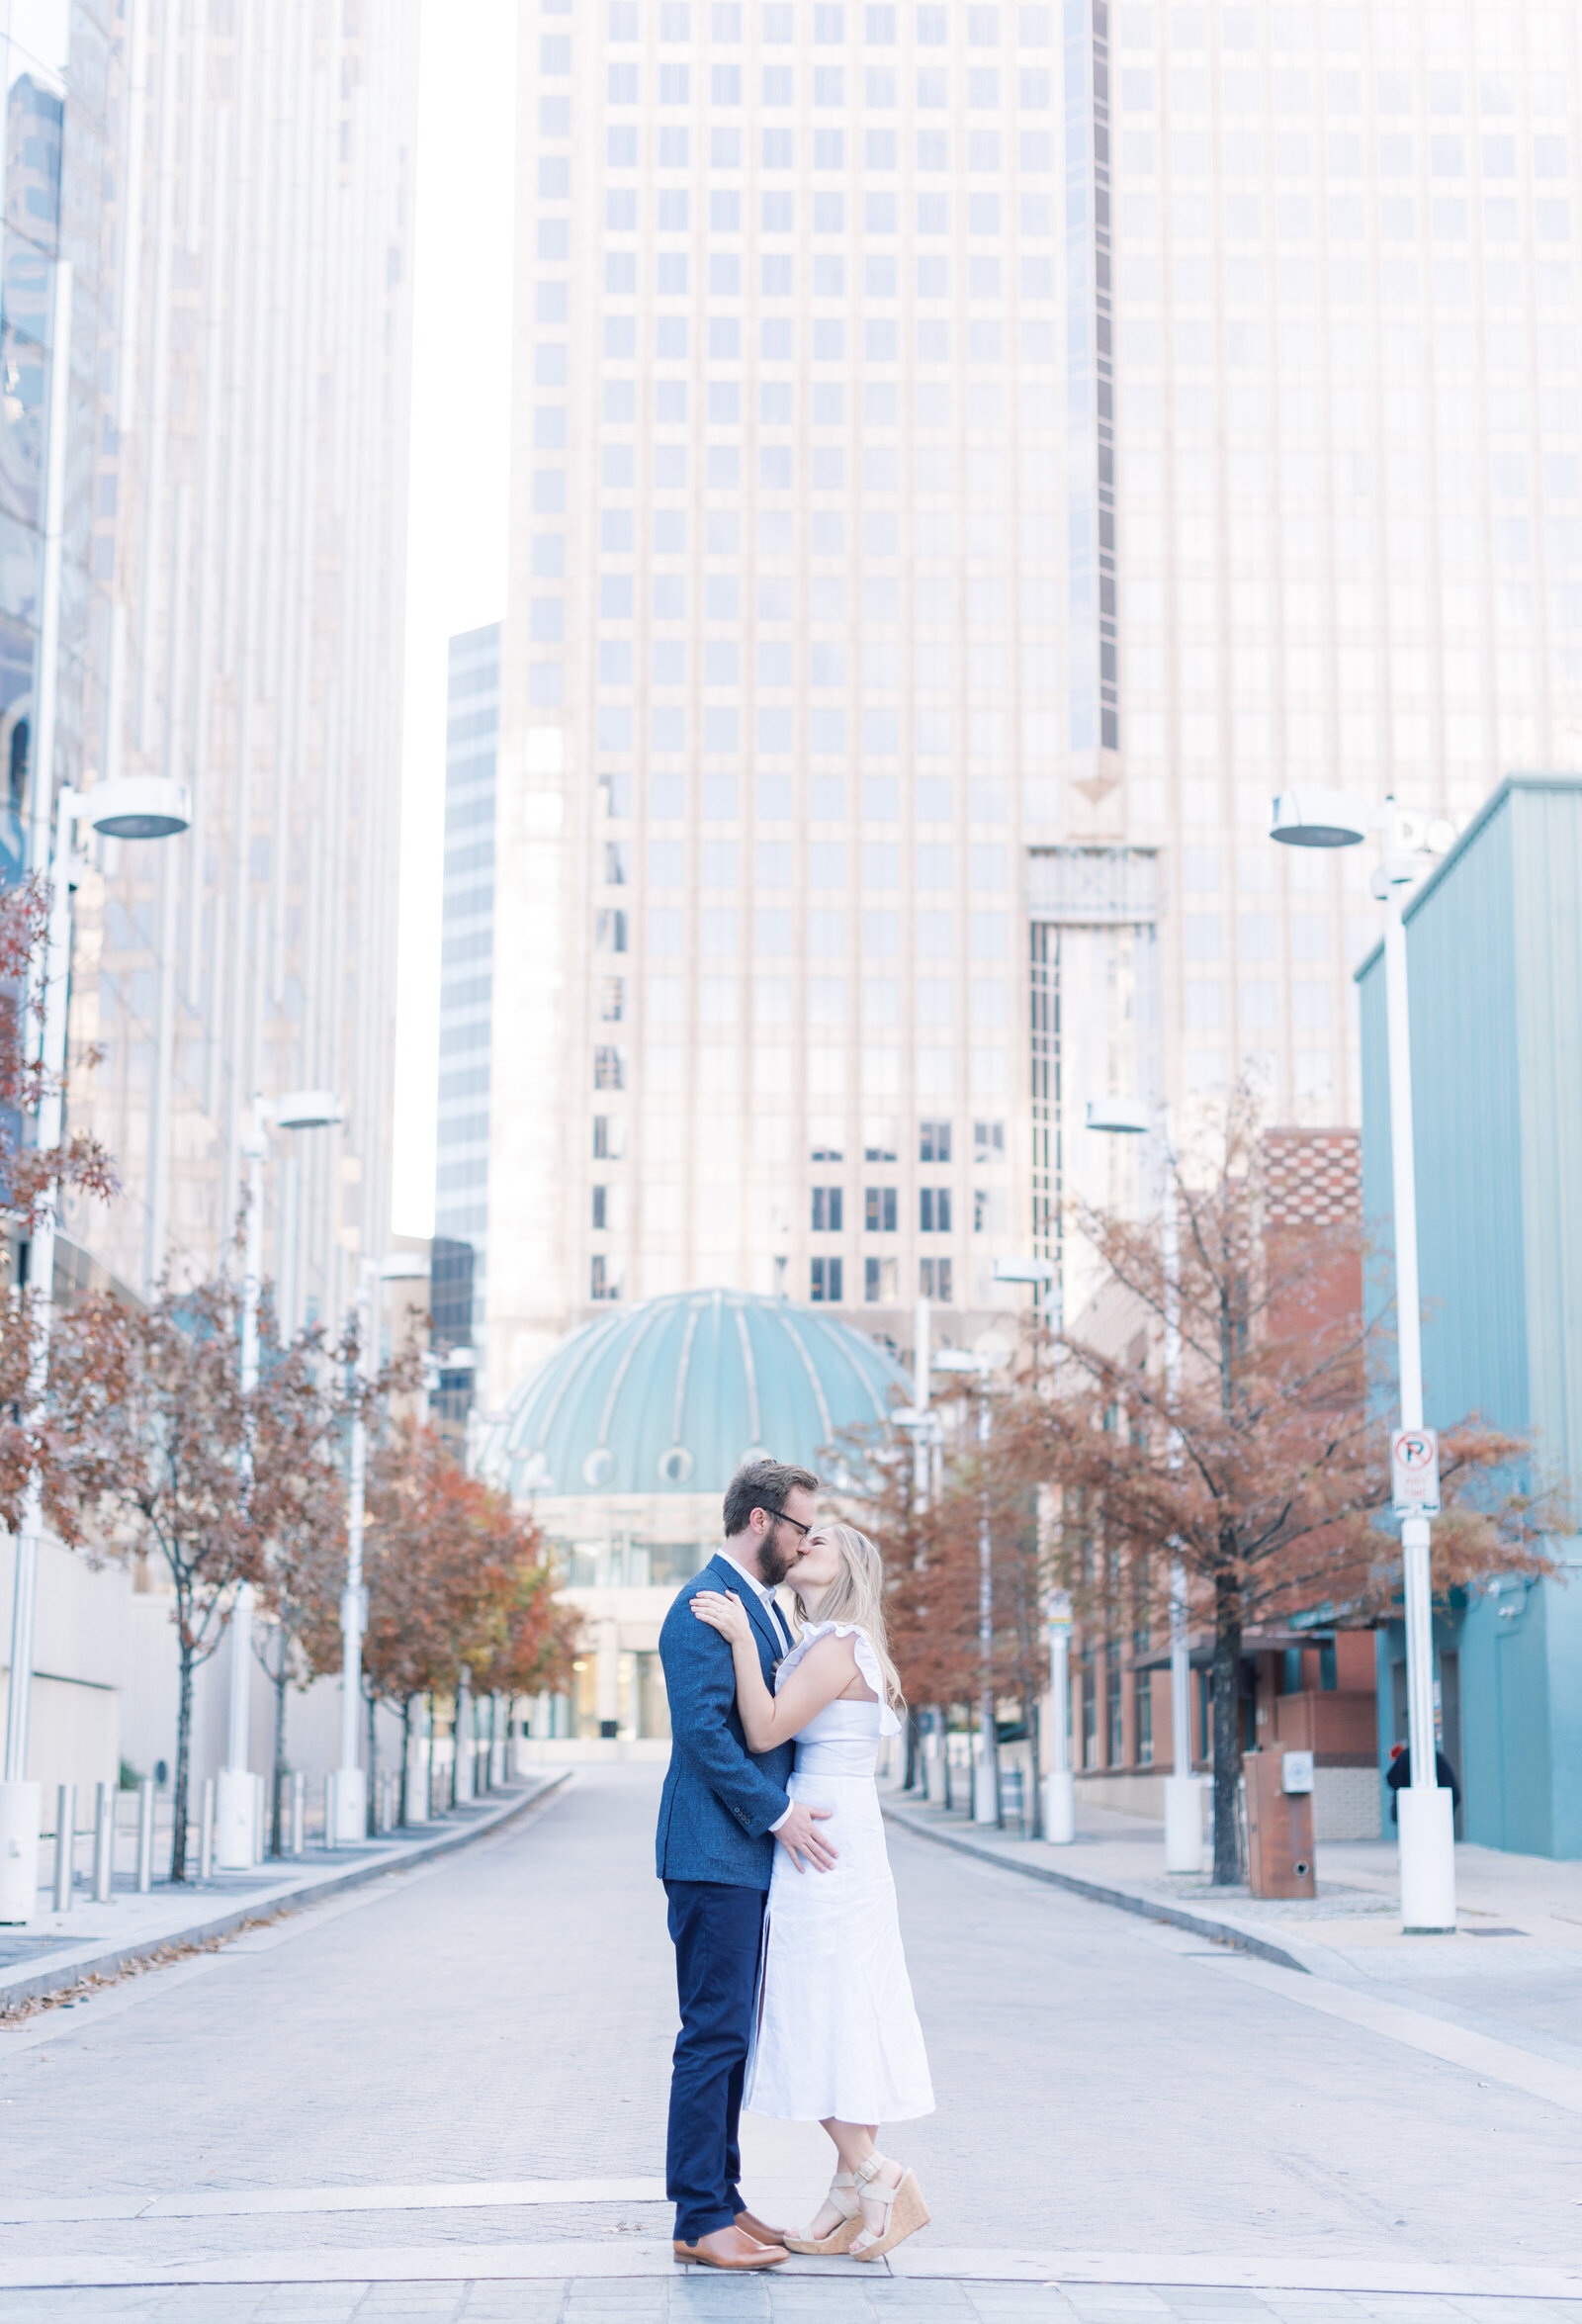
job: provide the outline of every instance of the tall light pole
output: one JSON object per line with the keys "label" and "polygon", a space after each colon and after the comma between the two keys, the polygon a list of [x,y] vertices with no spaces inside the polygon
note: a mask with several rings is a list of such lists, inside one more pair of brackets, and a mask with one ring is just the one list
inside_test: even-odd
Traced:
{"label": "tall light pole", "polygon": [[363,1636],[366,1626],[367,1595],[363,1579],[363,1557],[366,1515],[367,1430],[361,1403],[371,1375],[372,1339],[378,1314],[373,1293],[379,1269],[375,1260],[361,1260],[354,1311],[357,1329],[357,1353],[354,1384],[355,1402],[349,1447],[346,1578],[340,1602],[343,1646],[340,1758],[334,1781],[334,1837],[337,1845],[352,1844],[367,1837],[367,1775],[361,1764],[359,1742]]}
{"label": "tall light pole", "polygon": [[[55,796],[52,826],[46,809],[33,819],[33,862],[46,865],[51,896],[40,983],[43,1014],[39,1058],[42,1083],[35,1141],[37,1151],[53,1152],[61,1145],[71,948],[71,860],[77,822],[87,820],[104,836],[138,840],[172,837],[189,828],[190,808],[186,787],[168,778],[149,776],[104,781],[85,794],[64,785]],[[16,1546],[4,1776],[0,1783],[0,1922],[25,1922],[36,1908],[42,1787],[27,1779],[38,1562],[43,1533],[42,1479],[36,1467],[30,1475]],[[59,1185],[53,1180],[44,1191],[30,1236],[27,1295],[35,1334],[28,1399],[36,1417],[46,1391]],[[51,769],[41,755],[34,779],[44,799]]]}
{"label": "tall light pole", "polygon": [[[245,1398],[256,1390],[259,1369],[258,1311],[261,1293],[264,1172],[269,1124],[293,1131],[326,1125],[342,1119],[341,1105],[333,1093],[306,1090],[272,1101],[259,1095],[252,1098],[242,1149],[248,1170],[239,1349],[240,1387]],[[248,1766],[254,1587],[246,1580],[238,1586],[229,1617],[227,1754],[217,1783],[216,1863],[222,1869],[245,1869],[253,1860],[256,1777]],[[277,1256],[277,1278],[292,1257],[289,1244]],[[295,1215],[285,1223],[288,1238],[295,1233]]]}
{"label": "tall light pole", "polygon": [[[1411,1782],[1397,1794],[1402,1924],[1406,1933],[1441,1933],[1455,1928],[1453,1795],[1439,1783],[1433,1710],[1431,1525],[1426,1515],[1401,1519]],[[1401,1428],[1416,1431],[1424,1426],[1407,950],[1402,907],[1404,890],[1417,875],[1414,864],[1386,852],[1372,878],[1373,896],[1386,905],[1385,977]],[[1324,849],[1361,845],[1368,828],[1388,827],[1390,810],[1371,811],[1341,791],[1306,789],[1274,799],[1270,837],[1285,845]]]}
{"label": "tall light pole", "polygon": [[[1165,1779],[1165,1843],[1167,1872],[1195,1873],[1202,1869],[1202,1785],[1192,1773],[1191,1729],[1191,1683],[1186,1573],[1178,1554],[1172,1560],[1169,1596],[1172,1699],[1172,1774]],[[1168,1106],[1154,1108],[1141,1101],[1112,1097],[1088,1101],[1087,1123],[1090,1130],[1122,1135],[1153,1135],[1159,1163],[1160,1238],[1164,1296],[1164,1355],[1167,1407],[1173,1412],[1179,1404],[1182,1385],[1180,1236],[1176,1168]],[[1182,1455],[1179,1430],[1170,1426],[1166,1457],[1171,1469],[1179,1469]]]}
{"label": "tall light pole", "polygon": [[988,1356],[946,1348],[932,1359],[932,1370],[977,1377],[979,1401],[978,1436],[981,1474],[979,1539],[980,1755],[974,1774],[973,1819],[976,1824],[998,1826],[1000,1819],[996,1699],[993,1675],[993,1585],[989,1471],[989,1450],[992,1428],[987,1375],[996,1367]]}
{"label": "tall light pole", "polygon": [[[1051,1732],[1044,1780],[1043,1837],[1049,1844],[1072,1844],[1075,1840],[1075,1785],[1070,1743],[1070,1644],[1074,1617],[1070,1592],[1059,1587],[1050,1592],[1047,1613],[1050,1678]],[[1031,1284],[1038,1298],[1050,1291],[1056,1302],[1057,1330],[1061,1312],[1058,1269],[1053,1261],[1039,1256],[998,1257],[993,1268],[996,1282]]]}

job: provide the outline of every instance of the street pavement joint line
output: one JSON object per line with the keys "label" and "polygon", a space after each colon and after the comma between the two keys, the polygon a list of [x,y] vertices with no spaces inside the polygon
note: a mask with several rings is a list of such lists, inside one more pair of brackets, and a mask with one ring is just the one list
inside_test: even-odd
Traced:
{"label": "street pavement joint line", "polygon": [[1238,1982],[1251,1982],[1304,2007],[1352,2022],[1481,2077],[1513,2087],[1569,2111],[1582,2112],[1582,2071],[1489,2035],[1474,2032],[1363,1991],[1304,1973],[1293,1973],[1266,1961],[1228,1955],[1211,1959],[1208,1965]]}
{"label": "street pavement joint line", "polygon": [[[909,2241],[887,2264],[798,2257],[776,2267],[776,2276],[854,2277],[884,2273],[913,2281],[1036,2283],[1049,2286],[1115,2285],[1281,2292],[1372,2293],[1436,2297],[1576,2301],[1582,2294],[1582,2269],[1472,2261],[1304,2259],[1286,2250],[1262,2256],[1127,2254],[931,2248]],[[482,2281],[519,2282],[632,2279],[678,2280],[669,2240],[631,2238],[620,2243],[572,2241],[539,2243],[268,2251],[142,2261],[121,2255],[0,2260],[0,2289],[20,2289],[289,2283],[319,2285]]]}
{"label": "street pavement joint line", "polygon": [[164,2193],[0,2200],[0,2225],[142,2219],[210,2218],[378,2210],[417,2210],[547,2204],[659,2202],[666,2196],[662,2178],[619,2179],[349,2186],[299,2189],[188,2190]]}

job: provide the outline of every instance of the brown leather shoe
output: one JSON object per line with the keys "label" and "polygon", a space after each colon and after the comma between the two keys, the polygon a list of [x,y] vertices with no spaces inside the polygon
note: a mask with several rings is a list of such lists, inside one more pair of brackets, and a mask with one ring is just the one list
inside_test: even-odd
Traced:
{"label": "brown leather shoe", "polygon": [[781,2263],[790,2257],[784,2247],[762,2244],[737,2227],[733,2226],[711,2232],[692,2242],[676,2239],[673,2243],[673,2258],[677,2264],[693,2264],[733,2272],[759,2270]]}
{"label": "brown leather shoe", "polygon": [[735,2214],[735,2223],[738,2229],[759,2243],[771,2247],[786,2247],[787,2230],[766,2225],[748,2211],[743,2210]]}

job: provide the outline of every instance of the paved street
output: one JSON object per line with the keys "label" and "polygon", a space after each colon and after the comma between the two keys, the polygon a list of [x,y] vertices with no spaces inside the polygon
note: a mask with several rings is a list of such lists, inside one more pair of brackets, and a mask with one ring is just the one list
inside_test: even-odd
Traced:
{"label": "paved street", "polygon": [[[372,1896],[365,1892],[0,2036],[5,2152],[3,2283],[88,2254],[147,2266],[193,2262],[300,2269],[298,2284],[0,2290],[0,2324],[38,2317],[594,2319],[1055,2315],[1430,2319],[1516,2313],[1511,2300],[1324,2289],[1351,2263],[1475,2271],[1574,2267],[1582,2250],[1582,2113],[1300,2004],[1201,1940],[1069,1896],[903,1832],[892,1845],[920,2010],[930,2043],[939,2112],[883,2140],[918,2167],[935,2222],[908,2251],[921,2270],[932,2254],[1227,2255],[1276,2290],[870,2279],[866,2271],[763,2284],[609,2274],[625,2251],[661,2253],[670,2214],[658,2196],[673,2003],[669,1954],[650,1847],[658,1769],[591,1768],[527,1822]],[[797,2213],[818,2194],[823,2143],[818,2132],[754,2125],[749,2154],[761,2199]],[[315,2281],[360,2265],[387,2274],[404,2249],[454,2255],[456,2281]],[[1479,2022],[1520,2041],[1523,2014],[1553,2015],[1525,1990],[1509,2022],[1486,1977],[1475,2001]],[[507,2248],[539,2247],[560,2273],[486,2281]],[[1582,2324],[1579,2294],[1522,2312]]]}

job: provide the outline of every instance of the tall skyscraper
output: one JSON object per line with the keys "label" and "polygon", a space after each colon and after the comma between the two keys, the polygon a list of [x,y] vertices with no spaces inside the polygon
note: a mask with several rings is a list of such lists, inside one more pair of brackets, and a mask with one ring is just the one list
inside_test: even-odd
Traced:
{"label": "tall skyscraper", "polygon": [[415,0],[377,16],[360,6],[176,9],[131,0],[119,15],[73,0],[70,81],[112,105],[120,135],[86,207],[108,278],[91,338],[79,318],[84,241],[74,241],[73,355],[89,386],[74,402],[67,468],[78,511],[65,549],[90,578],[88,615],[75,585],[62,592],[62,652],[70,621],[86,629],[89,674],[79,736],[61,726],[49,773],[75,780],[158,772],[191,784],[192,830],[158,845],[94,840],[77,886],[68,1123],[94,1129],[120,1162],[126,1193],[111,1207],[71,1204],[68,1231],[133,1287],[162,1270],[215,1265],[241,1204],[250,1101],[309,1088],[332,1091],[346,1108],[342,1127],[273,1137],[265,1200],[265,1260],[299,1320],[344,1307],[362,1255],[384,1252],[389,1220],[416,25]]}
{"label": "tall skyscraper", "polygon": [[1375,931],[1366,870],[1269,845],[1268,798],[1301,779],[1393,794],[1411,840],[1441,848],[1508,760],[1564,764],[1582,743],[1582,643],[1573,203],[1577,23],[1543,6],[874,5],[544,2],[523,39],[512,573],[503,664],[491,1145],[490,1368],[496,1397],[565,1326],[608,1300],[721,1281],[828,1302],[899,1340],[920,1290],[955,1310],[955,1337],[996,1321],[995,1256],[1035,1247],[1062,1259],[1068,1309],[1086,1288],[1061,1220],[1073,1194],[1133,1200],[1137,1162],[1083,1127],[1090,1094],[1169,1098],[1182,1130],[1246,1075],[1281,1122],[1354,1121],[1359,1084],[1351,968]]}
{"label": "tall skyscraper", "polygon": [[435,1342],[451,1362],[441,1371],[435,1410],[447,1421],[461,1422],[486,1384],[481,1376],[484,1336],[489,1146],[497,740],[499,716],[501,627],[497,622],[451,639],[449,656],[436,1165],[431,1308]]}

